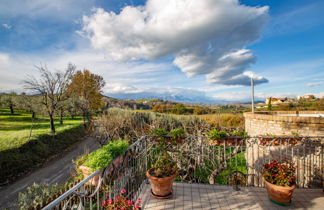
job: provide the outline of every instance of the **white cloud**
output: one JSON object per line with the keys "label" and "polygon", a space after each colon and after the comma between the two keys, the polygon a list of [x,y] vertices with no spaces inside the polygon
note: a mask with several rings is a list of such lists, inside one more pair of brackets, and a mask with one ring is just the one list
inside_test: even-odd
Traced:
{"label": "white cloud", "polygon": [[130,85],[126,85],[122,83],[110,83],[106,85],[104,89],[104,92],[109,95],[110,94],[135,94],[141,92],[143,92],[134,86]]}
{"label": "white cloud", "polygon": [[[244,73],[249,66],[256,61],[256,57],[245,47],[258,39],[262,29],[268,18],[268,7],[251,7],[240,5],[239,0],[206,0],[202,1],[184,0],[148,0],[144,6],[125,6],[118,15],[113,12],[107,12],[99,8],[92,15],[83,17],[83,32],[91,41],[93,48],[102,49],[112,58],[123,61],[146,59],[151,60],[170,55],[174,56],[173,63],[181,69],[189,77],[202,74],[206,75],[208,82],[212,84],[239,85],[247,85],[249,78]],[[268,81],[264,78],[256,79],[255,83],[259,84]]]}
{"label": "white cloud", "polygon": [[37,76],[37,72],[35,66],[36,65],[46,64],[49,70],[53,71],[56,70],[64,70],[69,62],[76,64],[78,69],[87,69],[96,74],[102,75],[107,84],[112,84],[121,83],[127,85],[131,85],[140,83],[143,86],[147,85],[159,79],[156,75],[172,67],[171,65],[163,63],[155,63],[133,62],[122,63],[110,60],[104,57],[102,53],[91,50],[76,49],[78,50],[70,52],[63,51],[45,55],[33,54],[13,54],[15,55],[0,52],[0,91],[9,91],[14,90],[19,91],[23,91],[21,81],[25,79],[27,75],[31,74],[32,75]]}
{"label": "white cloud", "polygon": [[5,23],[1,25],[3,26],[3,27],[7,29],[11,29],[13,27],[10,25]]}

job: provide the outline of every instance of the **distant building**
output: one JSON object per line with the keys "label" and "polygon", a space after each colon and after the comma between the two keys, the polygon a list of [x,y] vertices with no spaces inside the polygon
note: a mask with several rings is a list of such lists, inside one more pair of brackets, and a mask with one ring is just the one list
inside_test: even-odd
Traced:
{"label": "distant building", "polygon": [[288,100],[286,99],[288,98],[279,98],[269,97],[271,98],[266,98],[266,104],[268,104],[271,99],[271,104],[276,105],[276,104],[280,104]]}
{"label": "distant building", "polygon": [[313,95],[311,94],[307,94],[309,95],[299,96],[298,95],[298,100],[301,99],[312,100],[317,98]]}

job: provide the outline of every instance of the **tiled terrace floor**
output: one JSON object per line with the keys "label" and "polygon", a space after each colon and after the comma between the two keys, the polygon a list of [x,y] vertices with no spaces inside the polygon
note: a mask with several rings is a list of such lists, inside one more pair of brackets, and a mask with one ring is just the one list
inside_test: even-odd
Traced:
{"label": "tiled terrace floor", "polygon": [[265,188],[247,187],[241,187],[241,191],[235,191],[232,186],[209,185],[201,184],[174,183],[174,194],[172,198],[165,200],[159,200],[152,197],[150,193],[150,184],[146,184],[140,196],[144,210],[159,210],[163,209],[174,210],[196,210],[235,209],[309,209],[324,210],[324,194],[321,189],[296,189],[292,200],[292,204],[288,207],[283,207],[269,201]]}

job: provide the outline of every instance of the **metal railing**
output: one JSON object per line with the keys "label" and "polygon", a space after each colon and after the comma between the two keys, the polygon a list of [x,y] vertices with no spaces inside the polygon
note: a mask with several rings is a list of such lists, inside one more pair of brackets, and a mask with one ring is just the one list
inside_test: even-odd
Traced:
{"label": "metal railing", "polygon": [[[177,181],[195,183],[199,183],[252,186],[262,187],[262,168],[265,163],[269,163],[273,159],[288,159],[294,162],[297,168],[297,185],[304,188],[317,187],[322,185],[324,174],[324,137],[280,137],[276,138],[260,137],[251,137],[247,138],[235,137],[229,137],[225,139],[212,141],[207,137],[201,136],[189,136],[175,142],[169,138],[167,151],[172,158],[176,161],[178,169],[178,174]],[[92,174],[67,191],[42,209],[100,209],[102,202],[118,195],[121,189],[126,189],[128,199],[135,200],[137,199],[146,180],[145,173],[154,163],[160,154],[155,149],[157,145],[157,136],[143,136],[129,147],[125,154],[117,158],[108,166],[102,171],[97,171]]]}

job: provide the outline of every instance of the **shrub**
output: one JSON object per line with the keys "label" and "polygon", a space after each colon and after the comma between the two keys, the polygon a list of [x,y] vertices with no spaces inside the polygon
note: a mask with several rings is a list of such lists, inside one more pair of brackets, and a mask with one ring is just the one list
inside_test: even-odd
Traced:
{"label": "shrub", "polygon": [[51,185],[45,184],[38,184],[34,183],[34,184],[28,187],[27,188],[24,192],[19,193],[17,203],[20,209],[29,209],[32,207],[36,209],[38,207],[42,207],[44,203],[45,202],[52,196],[57,193],[60,189],[60,187],[56,184]]}
{"label": "shrub", "polygon": [[151,112],[134,112],[129,110],[125,110],[114,108],[112,108],[107,111],[95,121],[95,134],[101,142],[103,144],[104,144],[113,139],[123,139],[127,138],[132,139],[136,139],[153,131],[158,128],[168,131],[179,128],[183,128],[186,133],[193,135],[201,135],[203,131],[209,130],[210,126],[203,120],[197,117],[176,117],[171,115],[155,113]]}
{"label": "shrub", "polygon": [[220,118],[220,123],[221,127],[232,128],[238,128],[243,129],[244,127],[244,120],[243,116],[232,114],[225,114],[227,115],[222,115]]}
{"label": "shrub", "polygon": [[156,129],[151,132],[152,135],[160,136],[164,136],[168,134],[168,132],[163,129],[159,128]]}
{"label": "shrub", "polygon": [[123,154],[127,149],[129,145],[126,141],[119,140],[117,141],[112,141],[108,143],[110,144],[105,145],[99,149],[93,152],[83,156],[79,159],[76,161],[77,165],[82,165],[86,166],[90,168],[94,171],[103,169],[104,168],[109,165],[110,162],[117,157]]}
{"label": "shrub", "polygon": [[179,129],[174,129],[169,132],[169,134],[172,138],[174,140],[178,140],[180,138],[185,136],[185,132],[183,128],[177,128]]}
{"label": "shrub", "polygon": [[211,129],[208,133],[208,137],[209,136],[211,140],[218,140],[226,138],[227,136],[226,132],[221,130],[212,129],[212,131]]}
{"label": "shrub", "polygon": [[244,130],[236,130],[232,131],[231,135],[234,136],[245,137],[249,137],[248,133]]}

